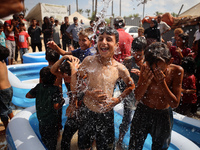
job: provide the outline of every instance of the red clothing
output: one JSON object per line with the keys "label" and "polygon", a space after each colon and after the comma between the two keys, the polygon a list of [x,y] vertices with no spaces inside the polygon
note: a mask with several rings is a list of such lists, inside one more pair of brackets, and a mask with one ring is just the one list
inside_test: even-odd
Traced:
{"label": "red clothing", "polygon": [[133,38],[130,34],[126,33],[124,29],[120,28],[121,29],[117,29],[117,30],[119,34],[119,47],[117,51],[115,52],[114,59],[119,62],[123,62],[126,57],[131,56],[131,47],[133,39]]}
{"label": "red clothing", "polygon": [[[171,54],[174,59],[173,64],[180,65],[181,63],[181,58],[178,52],[176,52],[176,48],[177,50],[176,46],[171,46],[170,50]],[[182,54],[184,58],[185,57],[191,52],[191,49],[190,48],[186,48],[182,50]]]}
{"label": "red clothing", "polygon": [[[6,40],[15,41],[14,34],[14,29],[12,32],[8,33],[9,32],[5,29],[4,28],[6,39]],[[5,28],[10,27],[11,27],[11,19],[6,21],[5,22],[4,24]]]}
{"label": "red clothing", "polygon": [[18,46],[21,48],[28,48],[28,44],[27,40],[29,36],[29,34],[27,32],[23,31],[19,33],[17,37],[18,37]]}
{"label": "red clothing", "polygon": [[[190,76],[186,77],[188,78],[184,77],[183,80],[182,85],[182,89],[187,89],[185,90],[189,89],[193,89],[196,90],[196,84],[195,86],[196,80],[196,79],[194,75],[192,75]],[[197,97],[196,93],[192,94],[183,93],[183,96],[182,97],[183,103],[193,103],[193,104],[197,102]]]}

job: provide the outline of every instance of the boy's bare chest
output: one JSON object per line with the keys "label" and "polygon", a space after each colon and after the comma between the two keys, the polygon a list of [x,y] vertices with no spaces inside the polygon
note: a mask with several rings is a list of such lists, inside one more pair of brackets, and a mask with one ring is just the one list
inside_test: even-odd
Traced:
{"label": "boy's bare chest", "polygon": [[105,86],[108,85],[108,86],[110,85],[111,86],[116,83],[117,79],[119,78],[119,74],[117,68],[115,67],[109,67],[106,66],[102,67],[96,67],[95,69],[91,70],[88,71],[88,77],[90,84],[94,85],[95,84],[97,86],[103,86],[101,85]]}

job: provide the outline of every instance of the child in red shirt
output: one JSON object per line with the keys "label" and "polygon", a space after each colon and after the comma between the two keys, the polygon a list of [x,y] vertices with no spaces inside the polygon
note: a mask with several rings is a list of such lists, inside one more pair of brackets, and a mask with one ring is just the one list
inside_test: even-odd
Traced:
{"label": "child in red shirt", "polygon": [[25,31],[24,30],[25,26],[24,23],[19,23],[19,33],[17,37],[18,37],[17,44],[18,48],[20,51],[21,63],[23,63],[23,55],[26,53],[28,53],[29,47],[29,42],[28,37],[30,37],[28,33]]}
{"label": "child in red shirt", "polygon": [[180,113],[186,115],[188,115],[196,113],[196,104],[197,100],[196,89],[196,79],[194,75],[195,69],[195,62],[193,58],[191,57],[186,57],[182,59],[182,66],[184,70],[184,76],[182,84],[182,91],[183,95],[182,96],[182,104],[180,104]]}

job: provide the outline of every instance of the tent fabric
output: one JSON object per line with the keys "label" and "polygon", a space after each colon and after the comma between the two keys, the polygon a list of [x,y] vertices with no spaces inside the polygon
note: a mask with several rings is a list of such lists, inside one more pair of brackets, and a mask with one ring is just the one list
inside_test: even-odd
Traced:
{"label": "tent fabric", "polygon": [[[162,21],[166,22],[169,26],[172,26],[174,22],[174,17],[169,13],[164,13],[166,14],[162,14]],[[149,22],[153,19],[157,19],[157,16],[145,16],[147,17],[143,18],[142,23],[146,22],[149,23],[151,23]]]}
{"label": "tent fabric", "polygon": [[63,20],[64,22],[64,17],[67,16],[68,16],[67,7],[63,5],[58,5],[42,3],[37,3],[39,4],[35,5],[25,17],[26,20],[30,20],[34,18],[35,19],[39,21],[40,22],[40,26],[41,26],[43,22],[43,18],[46,16],[50,17],[51,16],[52,16],[60,21],[60,24]]}
{"label": "tent fabric", "polygon": [[[58,5],[42,3],[37,3],[39,4],[35,5],[25,17],[25,19],[31,21],[33,18],[39,21],[40,25],[41,26],[43,22],[43,18],[46,16],[50,17],[51,16],[52,16],[57,19],[58,19],[60,23],[64,22],[64,17],[67,16],[68,16],[67,7],[63,5]],[[89,26],[89,24],[90,20],[83,16],[77,12],[76,12],[69,16],[69,21],[71,25],[73,22],[73,17],[77,17],[80,23],[81,18],[84,24]]]}
{"label": "tent fabric", "polygon": [[76,17],[78,18],[79,24],[81,20],[83,21],[84,25],[88,25],[89,27],[90,23],[90,20],[83,16],[79,13],[77,12],[75,12],[69,16],[69,23],[72,24],[73,22],[73,18]]}
{"label": "tent fabric", "polygon": [[179,15],[179,17],[190,16],[200,16],[200,3],[197,4],[184,12]]}
{"label": "tent fabric", "polygon": [[[179,27],[182,28],[187,26],[198,25],[196,24],[200,23],[200,3],[198,3],[198,4],[192,7],[186,11],[179,15],[179,17],[173,17],[170,13],[166,13],[162,15],[163,17],[162,16],[162,21],[166,22],[172,29],[179,28]],[[145,16],[147,17],[143,18],[142,23],[146,22],[149,23],[150,23],[151,19],[157,19],[157,16]]]}

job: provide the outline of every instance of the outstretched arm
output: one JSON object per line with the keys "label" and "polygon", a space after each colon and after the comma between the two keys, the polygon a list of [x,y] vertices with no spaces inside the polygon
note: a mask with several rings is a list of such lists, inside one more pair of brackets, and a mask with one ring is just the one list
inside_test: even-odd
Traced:
{"label": "outstretched arm", "polygon": [[57,51],[60,55],[64,56],[65,55],[72,55],[72,52],[67,52],[59,47],[54,41],[49,41],[47,44],[48,47]]}

